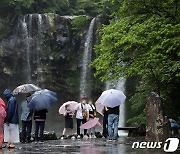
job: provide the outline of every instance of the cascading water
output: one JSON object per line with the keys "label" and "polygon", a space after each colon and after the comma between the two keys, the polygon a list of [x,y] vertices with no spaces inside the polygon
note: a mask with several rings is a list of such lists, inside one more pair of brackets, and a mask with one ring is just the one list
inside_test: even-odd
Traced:
{"label": "cascading water", "polygon": [[[126,111],[125,104],[124,102],[121,106],[120,104],[120,114],[119,123],[119,127],[125,127],[125,113]],[[118,82],[116,84],[116,88],[117,90],[121,90],[121,91],[125,92],[125,81],[127,81],[123,78],[120,78]],[[128,134],[128,132],[123,130],[120,130],[119,133],[120,136],[127,136]]]}
{"label": "cascading water", "polygon": [[[31,71],[30,56],[30,44],[31,38],[30,34],[28,30],[28,24],[26,18],[26,16],[23,16],[22,23],[21,21],[22,25],[23,37],[25,50],[26,60],[26,66],[24,70],[24,71],[26,75],[26,83],[31,83]],[[30,19],[32,19],[31,17],[33,16],[31,16]]]}
{"label": "cascading water", "polygon": [[37,79],[39,83],[43,81],[44,80],[43,77],[42,72],[43,74],[43,66],[41,62],[42,56],[42,46],[41,48],[42,40],[41,36],[42,34],[42,15],[40,14],[38,14],[38,26],[37,41],[37,45],[36,49],[37,51],[37,61],[38,65],[37,68],[38,66],[37,71],[38,75],[38,79]]}
{"label": "cascading water", "polygon": [[88,32],[87,32],[86,36],[85,47],[83,55],[82,66],[81,74],[80,89],[80,98],[83,95],[90,96],[90,91],[91,87],[90,82],[90,70],[89,65],[91,62],[92,53],[93,45],[93,38],[94,30],[95,20],[97,19],[93,18],[89,26]]}
{"label": "cascading water", "polygon": [[[42,16],[44,15],[40,14],[30,14],[23,16],[21,20],[22,35],[24,42],[24,46],[26,58],[26,62],[24,70],[26,75],[26,81],[27,83],[31,83],[32,81],[31,77],[32,71],[31,64],[31,60],[37,62],[37,84],[43,81],[43,74],[42,76],[43,70],[42,71],[43,66],[41,60],[43,56],[42,46]],[[36,55],[36,60],[35,57],[31,57],[31,55]],[[34,24],[36,27],[36,29],[33,28]],[[44,17],[46,17],[45,14]]]}

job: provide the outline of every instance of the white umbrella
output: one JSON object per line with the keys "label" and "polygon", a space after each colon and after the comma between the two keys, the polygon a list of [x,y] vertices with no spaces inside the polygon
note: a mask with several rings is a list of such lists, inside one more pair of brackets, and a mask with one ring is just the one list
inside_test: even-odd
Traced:
{"label": "white umbrella", "polygon": [[104,110],[104,106],[99,102],[97,102],[95,103],[96,109],[96,111],[103,116],[104,115],[103,110]]}
{"label": "white umbrella", "polygon": [[65,107],[66,105],[70,105],[70,110],[72,111],[76,110],[78,106],[78,102],[73,101],[69,101],[65,103],[59,108],[59,114],[64,114],[66,110]]}
{"label": "white umbrella", "polygon": [[125,101],[126,97],[122,91],[113,89],[108,90],[104,91],[96,102],[97,104],[100,103],[104,106],[113,108],[114,107],[121,105]]}
{"label": "white umbrella", "polygon": [[41,90],[42,89],[37,86],[33,84],[24,84],[19,86],[13,90],[13,94],[26,93],[30,93]]}

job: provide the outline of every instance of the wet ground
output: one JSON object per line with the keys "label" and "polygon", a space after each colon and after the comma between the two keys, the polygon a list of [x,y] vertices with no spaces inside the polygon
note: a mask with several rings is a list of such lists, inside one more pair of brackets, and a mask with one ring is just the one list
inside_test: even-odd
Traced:
{"label": "wet ground", "polygon": [[[136,138],[120,137],[118,141],[116,142],[107,142],[106,139],[94,139],[82,140],[84,139],[78,140],[70,140],[72,139],[65,140],[45,141],[44,143],[40,144],[41,143],[35,144],[34,142],[29,144],[17,144],[15,149],[4,149],[0,151],[0,154],[31,154],[29,153],[38,154],[49,154],[47,153],[57,154],[61,153],[62,154],[152,154],[150,153],[157,154],[163,154],[164,152],[160,150],[149,151],[140,149],[132,149],[132,143],[135,141],[142,141],[142,138]],[[180,154],[180,151],[175,152]]]}

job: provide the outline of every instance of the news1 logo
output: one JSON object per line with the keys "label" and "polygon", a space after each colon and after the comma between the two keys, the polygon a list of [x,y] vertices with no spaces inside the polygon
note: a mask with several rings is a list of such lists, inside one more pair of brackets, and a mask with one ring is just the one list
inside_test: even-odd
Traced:
{"label": "news1 logo", "polygon": [[137,148],[143,149],[147,148],[148,149],[157,149],[164,148],[162,149],[166,152],[174,152],[178,149],[179,143],[179,139],[177,138],[168,138],[163,145],[163,142],[134,142],[132,146],[133,149],[139,149]]}
{"label": "news1 logo", "polygon": [[178,149],[179,143],[179,139],[177,138],[169,138],[165,141],[163,150],[166,152],[174,152]]}

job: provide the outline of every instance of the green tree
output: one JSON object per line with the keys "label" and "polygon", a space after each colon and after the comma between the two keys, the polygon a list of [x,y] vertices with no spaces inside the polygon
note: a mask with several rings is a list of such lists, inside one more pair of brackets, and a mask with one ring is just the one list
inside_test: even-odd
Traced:
{"label": "green tree", "polygon": [[179,94],[180,76],[180,43],[180,37],[179,9],[179,3],[175,0],[168,1],[168,2],[161,0],[156,1],[152,0],[133,0],[135,1],[126,0],[122,2],[119,12],[115,12],[116,18],[119,17],[115,21],[111,21],[111,25],[104,26],[100,32],[102,39],[100,43],[96,47],[96,58],[92,64],[96,68],[96,72],[95,76],[101,78],[101,80],[114,80],[119,78],[120,76],[129,77],[137,76],[141,78],[140,82],[138,84],[136,92],[131,99],[132,103],[132,111],[137,117],[129,120],[130,122],[137,121],[141,123],[145,122],[145,117],[144,110],[147,94],[151,91],[155,91],[163,98],[165,109],[165,113],[171,116],[180,116],[179,108],[178,110],[179,105],[176,98]]}

